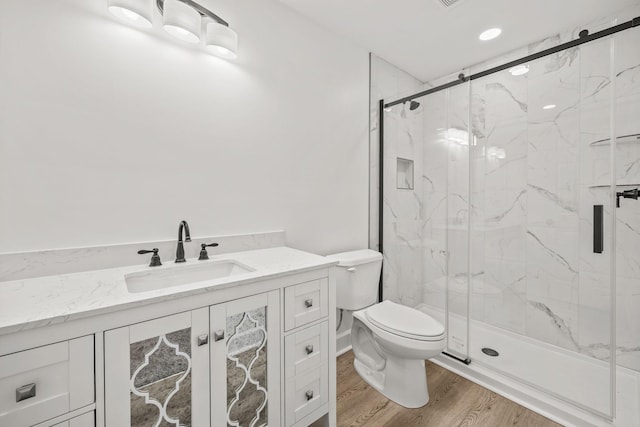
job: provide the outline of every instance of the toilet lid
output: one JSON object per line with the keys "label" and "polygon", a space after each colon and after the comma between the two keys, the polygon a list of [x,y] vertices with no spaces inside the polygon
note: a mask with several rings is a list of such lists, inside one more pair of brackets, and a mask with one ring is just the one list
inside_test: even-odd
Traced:
{"label": "toilet lid", "polygon": [[375,305],[366,310],[366,315],[369,321],[378,327],[393,334],[413,339],[422,340],[436,340],[441,338],[444,333],[444,328],[442,324],[425,313],[413,308],[394,303],[390,301],[385,301]]}

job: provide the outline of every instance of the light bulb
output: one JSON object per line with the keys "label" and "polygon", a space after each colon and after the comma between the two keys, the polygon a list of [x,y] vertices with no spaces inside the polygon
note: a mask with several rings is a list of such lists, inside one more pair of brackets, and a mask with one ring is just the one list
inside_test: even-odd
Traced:
{"label": "light bulb", "polygon": [[151,19],[151,3],[146,0],[109,0],[108,4],[108,8],[111,13],[118,18],[134,25],[142,27],[149,28],[152,26]]}
{"label": "light bulb", "polygon": [[163,12],[163,27],[166,32],[175,37],[183,41],[196,44],[200,41],[201,15],[194,9],[188,5],[177,0],[165,0]]}
{"label": "light bulb", "polygon": [[219,23],[208,23],[206,31],[206,45],[211,49],[213,53],[224,58],[233,59],[237,58],[238,40],[238,36],[234,31],[227,26]]}

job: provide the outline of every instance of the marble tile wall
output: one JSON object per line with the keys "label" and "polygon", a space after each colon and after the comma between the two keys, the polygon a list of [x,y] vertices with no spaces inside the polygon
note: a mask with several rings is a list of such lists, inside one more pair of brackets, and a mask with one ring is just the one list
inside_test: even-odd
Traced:
{"label": "marble tile wall", "polygon": [[[640,187],[640,138],[640,103],[640,30],[634,29],[615,35],[614,83],[610,77],[611,39],[604,39],[533,61],[526,75],[516,76],[506,71],[418,99],[421,104],[418,117],[396,107],[385,116],[385,296],[412,306],[422,303],[448,310],[450,315],[469,313],[473,319],[601,360],[609,360],[611,321],[612,273],[616,283],[617,360],[620,365],[640,371],[640,202],[623,199],[620,210],[611,206],[611,156],[615,157],[618,190]],[[550,37],[463,71],[466,75],[576,38],[581,27]],[[393,159],[400,153],[404,156],[421,155],[421,163],[416,163],[416,188],[414,192],[389,191],[394,185]],[[600,204],[605,210],[605,253],[593,254],[593,206]],[[619,13],[616,20],[606,18],[587,26],[592,32],[639,15],[640,6]],[[616,147],[609,144],[612,90],[615,94]],[[453,80],[451,75],[423,85],[423,89]],[[612,265],[611,248],[615,241],[616,257]],[[372,197],[378,191],[372,184]],[[469,291],[471,306],[466,306]]]}
{"label": "marble tile wall", "polygon": [[[411,112],[408,104],[394,107],[385,113],[385,152],[385,188],[383,217],[385,222],[383,241],[385,252],[383,275],[385,298],[411,305],[417,305],[421,300],[422,268],[421,264],[422,246],[421,228],[422,206],[421,196],[422,192],[422,120],[423,105]],[[370,247],[378,251],[379,167],[379,99],[393,100],[420,90],[423,85],[420,81],[371,53],[370,140],[371,159],[370,180]],[[414,189],[397,189],[397,157],[414,161]],[[350,326],[350,322],[345,322],[345,327]]]}
{"label": "marble tile wall", "polygon": [[[529,71],[525,76],[513,76],[506,71],[472,82],[473,131],[478,142],[474,149],[472,192],[472,246],[472,257],[481,259],[481,268],[472,270],[472,317],[490,324],[602,360],[609,360],[612,288],[611,271],[615,267],[617,290],[617,356],[619,365],[640,370],[639,302],[640,283],[637,206],[632,204],[616,211],[616,265],[611,265],[612,219],[610,159],[612,147],[609,142],[612,88],[610,74],[611,41],[607,38],[528,63]],[[640,32],[630,31],[615,36],[616,84],[616,133],[620,136],[640,133],[640,98],[638,94],[638,80]],[[640,184],[637,166],[640,161],[640,144],[620,142],[615,149],[617,184]],[[593,254],[593,206],[598,204],[605,207],[605,254]],[[529,46],[529,53],[549,46],[548,41]],[[565,34],[552,39],[554,43],[568,39]]]}
{"label": "marble tile wall", "polygon": [[[622,365],[640,370],[640,201],[626,199],[621,201],[621,207],[616,210],[616,283],[617,293],[616,306],[617,334],[617,362]],[[640,27],[618,35],[615,40],[615,58],[614,63],[616,103],[616,118],[615,122],[617,139],[616,150],[616,179],[619,191],[640,188]]]}

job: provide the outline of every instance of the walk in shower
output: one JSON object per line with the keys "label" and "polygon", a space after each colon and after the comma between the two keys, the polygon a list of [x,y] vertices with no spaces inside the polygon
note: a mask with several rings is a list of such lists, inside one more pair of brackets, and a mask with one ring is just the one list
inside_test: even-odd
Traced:
{"label": "walk in shower", "polygon": [[[639,394],[640,356],[640,201],[636,200],[640,181],[640,28],[631,21],[609,22],[588,34],[568,33],[564,40],[548,39],[477,69],[482,71],[532,54],[531,59],[488,74],[466,69],[463,75],[427,84],[419,93],[403,98],[380,101],[381,168],[380,245],[384,254],[382,297],[416,307],[441,320],[447,328],[447,353],[459,361],[504,375],[602,419],[635,420],[640,425],[640,403],[626,401]],[[577,38],[583,41],[547,51],[552,47]],[[621,31],[605,31],[612,26]]]}

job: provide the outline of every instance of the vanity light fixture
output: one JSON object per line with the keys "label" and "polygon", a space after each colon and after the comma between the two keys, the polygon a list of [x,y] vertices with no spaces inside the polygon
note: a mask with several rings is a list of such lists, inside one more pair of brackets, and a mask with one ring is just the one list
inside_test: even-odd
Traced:
{"label": "vanity light fixture", "polygon": [[[194,44],[200,42],[200,33],[202,24],[200,13],[193,8],[179,0],[164,0],[162,3],[163,23],[163,27],[166,32],[179,39]],[[157,2],[159,7],[161,2]]]}
{"label": "vanity light fixture", "polygon": [[237,57],[238,43],[238,34],[230,28],[228,23],[213,12],[192,0],[107,0],[109,9],[116,17],[147,28],[152,27],[152,4],[155,3],[162,17],[162,26],[166,32],[183,41],[195,44],[199,43],[202,37],[202,23],[206,23],[205,45],[211,49],[213,53],[224,58],[233,59]]}
{"label": "vanity light fixture", "polygon": [[206,44],[215,54],[224,58],[235,59],[237,55],[238,41],[238,37],[236,32],[230,29],[228,25],[224,25],[218,22],[208,23],[206,29]]}
{"label": "vanity light fixture", "polygon": [[479,40],[484,41],[488,41],[497,38],[502,32],[503,31],[499,28],[493,28],[486,30],[479,35]]}
{"label": "vanity light fixture", "polygon": [[152,8],[149,0],[108,0],[108,9],[113,15],[120,19],[141,27],[148,28],[152,28]]}

